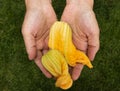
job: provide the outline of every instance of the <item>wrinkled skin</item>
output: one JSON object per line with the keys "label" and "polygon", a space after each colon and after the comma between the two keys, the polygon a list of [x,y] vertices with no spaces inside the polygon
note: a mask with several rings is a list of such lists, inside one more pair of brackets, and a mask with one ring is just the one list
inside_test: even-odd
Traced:
{"label": "wrinkled skin", "polygon": [[[71,27],[73,31],[72,30],[73,34],[73,43],[75,44],[76,48],[86,53],[90,60],[93,60],[99,48],[99,28],[97,23],[96,18],[92,9],[93,5],[93,3],[88,2],[84,0],[84,2],[78,3],[73,3],[75,2],[69,3],[67,4],[64,10],[61,20],[67,22]],[[71,68],[71,72],[73,80],[77,80],[78,79],[83,68],[83,65],[82,64],[78,64],[73,68]]]}
{"label": "wrinkled skin", "polygon": [[48,50],[48,42],[47,44],[48,40],[49,30],[51,26],[56,20],[56,16],[54,11],[52,7],[50,2],[44,1],[46,2],[39,2],[39,0],[29,0],[29,2],[26,0],[26,6],[27,10],[25,16],[22,28],[22,32],[25,43],[27,54],[28,52],[28,56],[30,60],[35,60],[36,65],[38,66],[45,75],[46,77],[50,78],[51,76],[51,74],[46,70],[45,69],[42,65],[41,62],[41,58],[44,53]]}

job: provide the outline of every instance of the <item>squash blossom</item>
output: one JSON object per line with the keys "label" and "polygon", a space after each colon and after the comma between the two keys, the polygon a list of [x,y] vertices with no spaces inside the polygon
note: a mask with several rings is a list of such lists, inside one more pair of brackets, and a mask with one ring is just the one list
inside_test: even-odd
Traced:
{"label": "squash blossom", "polygon": [[91,68],[93,67],[88,57],[81,51],[76,49],[72,41],[72,31],[70,27],[67,23],[63,22],[60,22],[58,21],[54,23],[50,30],[49,41],[48,45],[49,47],[49,48],[58,50],[64,55],[66,59],[68,64],[73,67],[78,63],[80,63],[86,65],[90,68]]}
{"label": "squash blossom", "polygon": [[73,80],[72,80],[70,75],[68,71],[68,66],[66,61],[63,55],[57,50],[51,50],[47,52],[42,58],[42,63],[45,68],[57,79],[55,84],[57,88],[58,87],[59,87],[63,89],[67,89],[71,87],[73,82]]}

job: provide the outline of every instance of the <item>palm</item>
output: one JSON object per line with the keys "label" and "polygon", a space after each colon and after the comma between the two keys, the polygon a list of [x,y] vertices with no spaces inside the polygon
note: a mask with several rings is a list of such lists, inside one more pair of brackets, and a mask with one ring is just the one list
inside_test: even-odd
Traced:
{"label": "palm", "polygon": [[[96,19],[93,12],[90,8],[79,5],[70,4],[68,5],[67,5],[63,13],[61,20],[67,22],[71,26],[73,34],[73,43],[75,44],[76,48],[86,53],[91,60],[93,60],[94,56],[98,49],[99,40],[98,35],[99,37],[99,30]],[[74,80],[75,79],[79,78],[77,76],[80,75],[80,71],[82,70],[83,66],[84,65],[79,64],[75,67],[74,68],[72,72],[72,76]],[[93,53],[91,53],[91,51],[93,52],[92,48],[97,48],[95,52]],[[92,40],[93,38],[94,40],[94,41]],[[76,78],[74,77],[76,76]]]}

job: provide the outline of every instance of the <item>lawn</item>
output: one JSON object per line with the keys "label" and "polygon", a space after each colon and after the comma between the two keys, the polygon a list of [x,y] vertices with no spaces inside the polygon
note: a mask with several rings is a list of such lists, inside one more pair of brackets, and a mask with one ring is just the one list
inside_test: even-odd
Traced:
{"label": "lawn", "polygon": [[[47,79],[38,68],[35,64],[35,63],[28,60],[26,52],[24,43],[21,32],[21,26],[24,18],[25,10],[24,0],[0,0],[0,91],[64,91],[54,86],[54,79]],[[101,47],[93,63],[94,67],[92,70],[91,70],[86,67],[85,66],[83,70],[81,76],[78,80],[74,82],[73,87],[68,90],[65,91],[120,91],[120,1],[118,0],[95,0],[94,9],[99,25],[101,31],[100,40]],[[65,5],[65,0],[53,0],[53,5],[59,19],[61,15]]]}

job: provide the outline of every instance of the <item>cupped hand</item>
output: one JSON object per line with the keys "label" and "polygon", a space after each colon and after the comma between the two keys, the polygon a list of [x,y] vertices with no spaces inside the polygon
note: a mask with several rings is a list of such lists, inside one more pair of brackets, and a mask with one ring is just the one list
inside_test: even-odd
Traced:
{"label": "cupped hand", "polygon": [[[25,43],[27,54],[28,52],[28,56],[30,60],[35,60],[36,65],[38,66],[45,75],[46,77],[50,78],[51,76],[51,74],[46,70],[45,69],[42,65],[41,62],[41,58],[44,53],[48,50],[48,43],[47,45],[48,40],[49,30],[51,26],[56,20],[56,16],[54,11],[52,7],[50,2],[47,2],[47,0],[45,0],[45,3],[44,0],[30,0],[28,1],[26,0],[26,6],[27,10],[25,16],[22,28],[22,32]],[[41,2],[38,1],[43,1]]]}
{"label": "cupped hand", "polygon": [[[84,0],[82,1],[84,2],[74,2],[74,1],[70,3],[67,3],[67,4],[64,10],[63,14],[61,18],[61,20],[67,22],[71,27],[73,31],[72,30],[73,34],[73,42],[78,50],[80,50],[87,54],[87,55],[91,61],[92,60],[93,60],[99,48],[99,29],[95,15],[92,8],[93,7],[93,3],[88,2]],[[73,68],[72,69],[72,76],[73,80],[77,80],[78,79],[83,68],[83,65],[82,64],[78,64]],[[87,0],[89,1],[91,0]]]}

